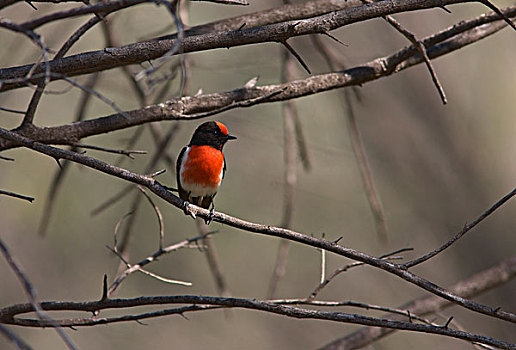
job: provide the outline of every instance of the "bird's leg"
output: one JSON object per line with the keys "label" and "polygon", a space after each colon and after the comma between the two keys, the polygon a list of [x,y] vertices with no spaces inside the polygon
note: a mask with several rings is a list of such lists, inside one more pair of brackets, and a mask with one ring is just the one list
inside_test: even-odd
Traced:
{"label": "bird's leg", "polygon": [[184,210],[185,215],[188,215],[191,216],[195,221],[196,217],[195,213],[192,212],[189,207],[190,205],[189,201],[184,201],[183,212]]}
{"label": "bird's leg", "polygon": [[211,208],[207,218],[204,219],[206,225],[209,225],[213,219],[215,209],[214,204],[214,203],[212,200],[211,207]]}

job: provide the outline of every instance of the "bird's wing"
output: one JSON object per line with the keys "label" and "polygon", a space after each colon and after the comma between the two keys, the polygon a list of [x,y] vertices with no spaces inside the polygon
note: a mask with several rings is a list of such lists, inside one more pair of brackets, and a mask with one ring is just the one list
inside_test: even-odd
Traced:
{"label": "bird's wing", "polygon": [[182,193],[186,193],[182,187],[181,184],[180,177],[180,170],[183,157],[186,151],[187,147],[184,147],[181,151],[177,159],[176,164],[176,179],[178,190],[179,196],[184,199],[182,195]]}
{"label": "bird's wing", "polygon": [[226,171],[226,162],[224,154],[223,157],[223,167],[222,178],[224,178]]}

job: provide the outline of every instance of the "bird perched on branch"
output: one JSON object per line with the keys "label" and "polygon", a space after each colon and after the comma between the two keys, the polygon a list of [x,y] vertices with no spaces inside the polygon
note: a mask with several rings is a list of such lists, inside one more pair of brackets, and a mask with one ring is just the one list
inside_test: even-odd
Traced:
{"label": "bird perched on branch", "polygon": [[185,201],[185,213],[195,217],[188,209],[190,203],[194,204],[206,209],[211,207],[210,216],[205,222],[209,223],[213,214],[214,208],[213,200],[224,176],[226,165],[224,155],[222,151],[225,144],[228,140],[236,139],[236,137],[229,134],[227,127],[222,123],[217,121],[210,121],[200,125],[195,131],[188,146],[183,148],[178,157],[176,164],[176,172],[179,197]]}

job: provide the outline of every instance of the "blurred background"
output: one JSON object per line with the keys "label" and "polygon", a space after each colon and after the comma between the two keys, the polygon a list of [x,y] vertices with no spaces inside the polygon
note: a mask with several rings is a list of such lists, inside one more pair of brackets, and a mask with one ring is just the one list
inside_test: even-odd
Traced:
{"label": "blurred background", "polygon": [[[337,90],[299,99],[295,101],[306,138],[312,169],[306,172],[298,159],[292,228],[303,233],[332,240],[342,236],[341,244],[376,256],[404,247],[415,248],[405,256],[413,258],[435,248],[515,187],[516,163],[515,70],[516,32],[508,29],[433,62],[450,103],[443,106],[423,64],[361,86],[362,102],[355,104],[356,115],[379,194],[383,202],[389,234],[389,245],[380,245],[350,143],[343,94]],[[100,298],[104,273],[112,280],[120,262],[105,246],[112,246],[115,225],[131,208],[135,192],[94,217],[91,210],[127,186],[125,182],[74,164],[61,185],[45,238],[37,234],[46,197],[57,167],[55,160],[23,148],[1,153],[17,161],[0,161],[0,188],[35,197],[33,204],[0,195],[1,236],[34,285],[40,300],[94,300]],[[80,349],[168,349],[172,347],[192,349],[314,349],[359,328],[353,325],[294,319],[245,310],[233,310],[229,318],[220,310],[187,314],[188,320],[177,316],[146,320],[144,325],[132,322],[67,331]],[[238,139],[225,147],[228,170],[216,200],[217,210],[254,222],[280,225],[284,201],[284,126],[281,104],[275,103],[229,111],[211,118],[223,121]],[[445,288],[516,253],[516,203],[511,201],[448,250],[413,271]],[[221,92],[237,88],[259,75],[259,85],[281,83],[280,71],[283,46],[271,43],[189,54],[189,79],[186,94]],[[209,227],[220,231],[212,238],[232,296],[264,299],[280,241],[213,223]],[[203,252],[196,249],[184,249],[162,258],[148,269],[169,278],[193,282],[192,287],[165,284],[142,274],[133,274],[125,280],[114,296],[127,297],[183,294],[218,295]],[[324,300],[347,300],[396,307],[426,292],[391,275],[369,267],[360,267],[338,276],[318,297]],[[407,45],[406,39],[381,20],[373,20],[332,31],[346,46],[322,37],[351,67],[390,54]],[[123,45],[172,32],[170,15],[161,7],[145,5],[127,9],[109,18],[114,33]],[[277,298],[306,298],[320,281],[320,251],[292,243],[285,275],[278,285]],[[393,16],[420,38],[487,11],[480,3],[450,6],[451,15],[440,9]],[[130,261],[134,263],[153,253],[158,248],[158,224],[152,208],[144,200],[137,211],[130,248]],[[36,125],[60,125],[74,120],[81,91],[72,89],[64,93],[44,95],[36,113]],[[280,1],[250,1],[251,6],[239,7],[191,1],[186,21],[190,26],[282,5]],[[443,312],[469,331],[516,343],[515,327],[454,306]],[[471,344],[449,338],[399,332],[376,343],[374,349],[435,348],[471,349]],[[129,82],[119,68],[101,73],[96,89],[126,111],[140,107]],[[4,30],[0,32],[0,67],[8,67],[34,62],[40,55],[36,47],[20,36]],[[198,234],[195,222],[177,209],[156,198],[165,220],[165,244],[170,244]],[[3,259],[0,263],[0,306],[27,302],[20,284]],[[36,349],[64,349],[62,341],[52,329],[12,329]],[[86,17],[46,25],[39,31],[48,46],[56,50]],[[480,302],[516,311],[516,281],[474,298]],[[299,37],[290,41],[315,74],[330,71],[309,37]],[[73,5],[37,4],[37,12],[22,2],[2,10],[1,16],[18,22]],[[142,173],[154,151],[154,142],[146,127],[135,148],[150,152],[124,161],[122,167]],[[85,139],[83,143],[122,149],[135,130],[131,129]],[[201,121],[182,121],[167,151],[174,160]],[[0,94],[0,106],[26,110],[33,90],[19,89]],[[101,26],[89,31],[72,49],[70,54],[105,48]],[[110,107],[93,98],[85,116],[92,118],[114,113]],[[0,111],[0,125],[5,128],[18,127],[21,116]],[[327,271],[332,271],[351,261],[328,254]],[[91,151],[86,154],[113,164],[120,159],[115,155]],[[163,183],[175,187],[173,168],[158,178]],[[68,90],[68,84],[54,81],[47,89],[54,91]],[[173,98],[178,90],[177,77],[164,99]],[[0,336],[0,349],[15,348]],[[299,80],[309,76],[297,63]],[[498,8],[514,4],[510,1],[496,1]],[[165,130],[175,121],[160,123]],[[77,77],[83,85],[89,77]],[[154,170],[168,167],[162,162]],[[101,317],[119,313],[103,312]],[[344,312],[364,312],[347,308]]]}

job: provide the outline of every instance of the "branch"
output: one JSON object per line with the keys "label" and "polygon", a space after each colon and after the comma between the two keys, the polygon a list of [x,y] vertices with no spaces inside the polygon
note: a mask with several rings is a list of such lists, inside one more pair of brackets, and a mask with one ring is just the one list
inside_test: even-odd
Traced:
{"label": "branch", "polygon": [[[472,2],[472,0],[385,0],[374,3],[333,12],[299,21],[290,21],[266,25],[259,27],[208,33],[190,36],[186,33],[178,46],[178,39],[160,39],[132,44],[116,48],[109,48],[84,53],[49,62],[49,67],[52,72],[70,77],[113,68],[160,58],[177,45],[176,53],[187,53],[261,43],[274,42],[284,42],[293,37],[326,32],[354,23],[392,14],[409,11],[419,10],[459,3]],[[0,88],[0,92],[25,86],[29,83],[35,83],[37,76],[42,73],[42,67],[36,67],[31,77],[27,75],[34,66],[30,64],[0,70],[0,81],[4,81]]]}
{"label": "branch", "polygon": [[[493,267],[480,272],[450,287],[449,290],[465,298],[470,298],[497,287],[511,280],[516,277],[516,256],[512,256]],[[364,347],[376,341],[377,340],[393,333],[393,330],[367,327],[351,333],[328,344],[320,349],[328,350],[347,349],[356,349]],[[418,298],[399,307],[399,309],[408,310],[411,314],[422,315],[427,315],[435,312],[452,305],[450,302],[432,295]],[[397,315],[390,314],[384,316],[384,318],[395,319],[404,319]]]}
{"label": "branch", "polygon": [[[250,88],[242,88],[227,92],[185,97],[150,106],[143,108],[90,120],[53,127],[38,127],[24,128],[20,134],[39,142],[53,144],[65,144],[78,141],[83,138],[139,125],[155,121],[170,120],[186,120],[204,117],[235,108],[261,103],[282,101],[310,95],[342,87],[360,85],[384,77],[424,61],[414,46],[409,46],[387,57],[379,58],[359,66],[342,71],[312,76],[308,78],[287,83]],[[495,14],[480,16],[470,20],[461,22],[445,30],[422,40],[430,58],[436,58],[459,49],[497,32],[506,26],[504,22],[490,23],[501,18]],[[18,147],[11,142],[0,139],[0,150]],[[505,14],[512,17],[516,16],[516,5],[503,10]]]}
{"label": "branch", "polygon": [[[221,307],[241,308],[253,310],[257,310],[299,319],[314,319],[363,325],[443,335],[456,338],[494,346],[504,349],[514,350],[513,345],[490,337],[456,330],[446,327],[378,318],[340,312],[331,312],[308,309],[285,305],[281,305],[281,301],[264,301],[236,298],[230,298],[184,295],[174,296],[142,297],[131,299],[112,299],[89,302],[45,302],[41,304],[45,310],[60,311],[88,311],[97,314],[101,310],[116,308],[129,308],[138,306],[172,304],[191,304],[193,305],[145,313],[120,316],[87,318],[62,320],[58,321],[62,326],[74,327],[81,326],[92,326],[117,322],[124,322],[158,317],[175,314],[183,315],[185,312],[200,311]],[[13,316],[32,311],[32,304],[17,304],[0,310],[0,322],[31,327],[46,327],[45,322]]]}
{"label": "branch", "polygon": [[509,193],[503,197],[471,223],[464,226],[462,230],[455,235],[447,242],[440,247],[428,253],[423,256],[403,264],[401,265],[405,268],[410,268],[426,261],[430,259],[441,252],[446,249],[467,233],[490,215],[513,197],[516,195],[516,188]]}
{"label": "branch", "polygon": [[[401,266],[350,248],[347,248],[336,243],[306,235],[290,230],[277,227],[250,222],[219,212],[212,212],[206,209],[190,204],[189,211],[197,217],[206,218],[211,218],[215,221],[246,231],[286,239],[328,251],[376,267],[399,277],[434,294],[472,311],[510,322],[516,323],[516,315],[510,312],[504,311],[498,307],[494,308],[477,303],[454,294],[421,277],[410,272]],[[49,156],[57,160],[62,159],[73,161],[99,171],[146,187],[158,196],[182,211],[185,206],[185,202],[170,192],[151,176],[140,175],[81,154],[75,153],[39,143],[0,127],[0,137]]]}

